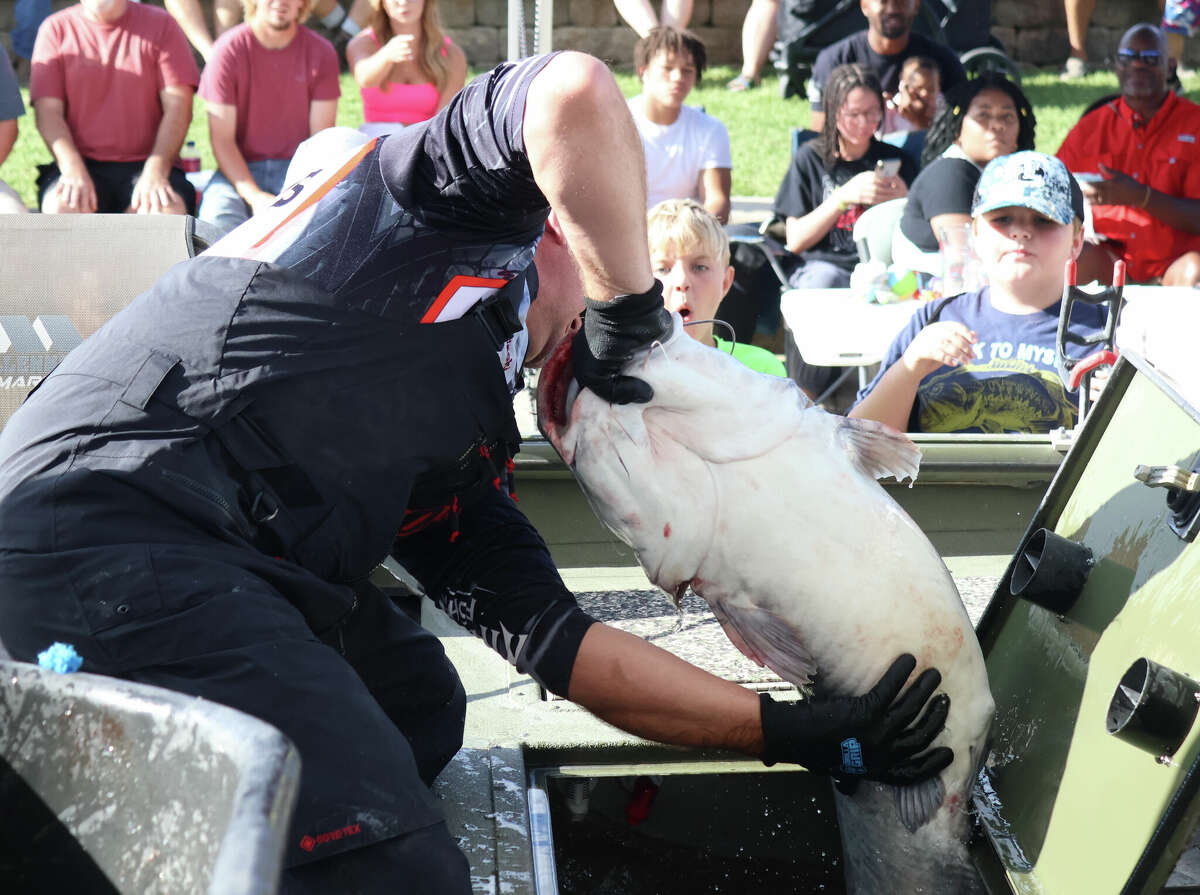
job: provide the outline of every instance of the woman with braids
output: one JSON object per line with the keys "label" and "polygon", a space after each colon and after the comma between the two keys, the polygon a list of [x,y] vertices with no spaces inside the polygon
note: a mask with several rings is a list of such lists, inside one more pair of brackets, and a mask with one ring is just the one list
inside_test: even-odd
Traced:
{"label": "woman with braids", "polygon": [[[902,151],[873,137],[882,120],[885,106],[878,76],[859,63],[835,67],[826,84],[823,99],[826,114],[820,135],[797,149],[775,199],[775,214],[786,221],[786,249],[799,256],[800,264],[789,280],[792,288],[830,288],[847,287],[858,256],[852,233],[856,220],[869,207],[904,195],[917,170]],[[807,393],[818,393],[837,375],[837,368],[811,367],[803,363],[789,333],[786,344],[789,374]],[[877,164],[882,161],[890,170],[876,171]]]}
{"label": "woman with braids", "polygon": [[998,73],[986,72],[951,89],[927,133],[920,172],[913,184],[892,246],[894,261],[909,268],[941,274],[938,235],[944,228],[969,224],[972,198],[982,170],[994,158],[1020,150],[1033,150],[1036,121],[1032,107],[1018,86]]}
{"label": "woman with braids", "polygon": [[370,0],[371,13],[368,26],[351,40],[346,50],[348,64],[361,89],[364,123],[360,129],[370,136],[379,136],[430,118],[446,105],[465,83],[467,68],[466,54],[443,33],[435,0]]}

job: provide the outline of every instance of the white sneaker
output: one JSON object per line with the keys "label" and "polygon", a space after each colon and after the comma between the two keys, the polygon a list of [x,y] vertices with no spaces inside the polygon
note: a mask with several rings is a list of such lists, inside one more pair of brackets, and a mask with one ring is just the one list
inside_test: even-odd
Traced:
{"label": "white sneaker", "polygon": [[1064,67],[1060,75],[1060,79],[1065,81],[1079,79],[1085,76],[1089,73],[1089,66],[1086,60],[1072,56],[1067,59]]}

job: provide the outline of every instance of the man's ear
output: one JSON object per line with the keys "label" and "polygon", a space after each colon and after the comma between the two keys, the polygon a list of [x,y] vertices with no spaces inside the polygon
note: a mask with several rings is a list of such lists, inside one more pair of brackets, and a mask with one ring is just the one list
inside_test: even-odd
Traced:
{"label": "man's ear", "polygon": [[545,224],[545,234],[544,238],[549,238],[560,244],[566,244],[566,238],[560,221],[555,211],[551,210]]}

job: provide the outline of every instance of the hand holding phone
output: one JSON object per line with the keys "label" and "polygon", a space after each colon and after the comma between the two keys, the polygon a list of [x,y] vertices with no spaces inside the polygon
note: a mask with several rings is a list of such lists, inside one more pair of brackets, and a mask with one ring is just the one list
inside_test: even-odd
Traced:
{"label": "hand holding phone", "polygon": [[899,173],[901,163],[901,159],[881,159],[876,162],[875,173],[877,177],[896,177]]}

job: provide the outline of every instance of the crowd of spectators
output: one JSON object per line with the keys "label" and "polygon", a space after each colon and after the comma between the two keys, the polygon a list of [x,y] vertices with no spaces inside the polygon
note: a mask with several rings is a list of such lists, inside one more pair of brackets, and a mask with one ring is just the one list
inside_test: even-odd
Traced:
{"label": "crowd of spectators", "polygon": [[[15,72],[6,53],[0,64],[0,165],[12,150],[25,109],[18,82],[27,78],[36,127],[54,160],[38,169],[36,184],[38,210],[47,213],[189,213],[226,232],[275,200],[299,143],[336,123],[341,61],[350,68],[362,92],[365,132],[378,136],[430,118],[464,86],[467,67],[465,53],[442,31],[435,0],[355,0],[348,13],[334,0],[287,0],[280,2],[215,0],[213,31],[209,31],[198,0],[165,0],[165,9],[131,0],[84,0],[54,14],[38,0],[21,0],[12,44],[19,71]],[[197,177],[202,193],[184,171],[179,155],[192,119],[195,93],[204,100],[216,170]],[[0,180],[0,213],[28,212],[18,193]]]}
{"label": "crowd of spectators", "polygon": [[[214,31],[208,32],[197,0],[168,0],[166,11],[127,0],[84,0],[44,19],[29,49],[30,106],[53,161],[38,170],[37,195],[42,212],[192,213],[225,232],[275,200],[299,144],[337,121],[339,55],[361,89],[365,135],[381,136],[432,117],[464,86],[468,59],[440,25],[436,0],[356,0],[349,13],[333,0],[272,2],[216,0]],[[820,50],[808,86],[812,128],[799,139],[774,201],[786,251],[779,261],[792,289],[844,288],[859,258],[854,226],[867,209],[893,199],[905,200],[893,241],[893,257],[912,271],[940,272],[939,236],[952,230],[979,232],[982,218],[973,205],[981,176],[996,160],[1034,148],[1035,110],[1016,83],[994,72],[968,79],[955,51],[913,30],[920,0],[859,0],[867,27]],[[1078,260],[1081,280],[1110,281],[1114,261],[1123,259],[1132,281],[1194,286],[1200,282],[1200,165],[1196,164],[1200,109],[1170,88],[1181,41],[1195,29],[1196,3],[1165,1],[1163,27],[1142,23],[1123,35],[1114,64],[1121,92],[1089,109],[1065,139],[1057,155],[1080,182],[1084,200]],[[664,206],[698,226],[693,205],[725,225],[731,210],[732,158],[728,131],[718,119],[685,102],[706,68],[706,47],[685,25],[691,9],[687,0],[664,0],[661,22],[645,0],[618,0],[618,7],[640,34],[633,61],[642,91],[627,102],[644,147],[649,209],[668,199],[693,203]],[[737,92],[757,86],[775,32],[779,0],[754,0],[743,29],[744,66],[729,88]],[[177,163],[197,89],[205,103],[216,170],[206,182],[201,202]],[[0,164],[12,148],[24,106],[7,59],[0,66]],[[788,339],[788,372],[807,392],[819,393],[830,371],[809,366]],[[1066,0],[1075,61],[1087,55],[1079,31],[1091,13],[1089,0]],[[0,181],[0,211],[25,211],[16,192]],[[739,290],[725,245],[714,267]],[[39,8],[23,0],[19,25],[26,25]],[[18,60],[30,34],[13,34]],[[202,77],[191,47],[205,61]]]}

